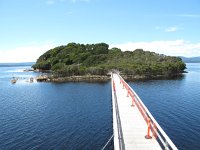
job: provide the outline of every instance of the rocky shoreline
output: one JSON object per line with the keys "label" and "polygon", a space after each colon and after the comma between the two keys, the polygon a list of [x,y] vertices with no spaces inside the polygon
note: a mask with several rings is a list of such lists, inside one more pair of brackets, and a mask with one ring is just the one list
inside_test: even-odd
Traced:
{"label": "rocky shoreline", "polygon": [[70,76],[62,77],[58,77],[43,75],[44,76],[39,76],[35,79],[39,82],[54,82],[58,83],[67,82],[108,82],[110,80],[110,76],[108,75],[109,76],[93,75],[75,76]]}
{"label": "rocky shoreline", "polygon": [[150,76],[140,75],[142,76],[138,75],[121,75],[124,80],[129,81],[140,81],[155,80],[166,80],[175,79],[179,79],[184,77],[184,74],[182,73],[178,73],[180,74],[169,75],[171,76],[163,75],[158,75]]}
{"label": "rocky shoreline", "polygon": [[[57,83],[72,82],[106,82],[110,81],[110,75],[92,75],[74,76],[58,77],[51,75],[43,75],[36,77],[36,81],[39,82],[53,82]],[[127,75],[121,74],[124,80],[129,81],[143,81],[148,80],[165,79],[174,79],[181,78],[185,75],[181,73],[172,76],[160,75],[153,76],[135,75]]]}

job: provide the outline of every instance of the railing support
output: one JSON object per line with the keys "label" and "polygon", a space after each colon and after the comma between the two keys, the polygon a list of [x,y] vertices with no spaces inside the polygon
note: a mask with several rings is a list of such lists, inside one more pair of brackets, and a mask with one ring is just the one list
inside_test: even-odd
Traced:
{"label": "railing support", "polygon": [[132,103],[131,106],[134,107],[135,106],[134,103],[135,99],[134,101],[134,96],[131,95],[132,99]]}
{"label": "railing support", "polygon": [[150,118],[147,118],[147,124],[148,128],[147,131],[147,135],[144,137],[147,139],[151,139],[152,137],[150,135]]}
{"label": "railing support", "polygon": [[127,97],[129,97],[129,89],[127,92]]}

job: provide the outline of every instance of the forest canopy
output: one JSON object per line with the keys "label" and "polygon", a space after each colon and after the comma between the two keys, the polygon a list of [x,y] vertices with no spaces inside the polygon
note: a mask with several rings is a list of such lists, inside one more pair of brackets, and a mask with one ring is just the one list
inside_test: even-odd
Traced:
{"label": "forest canopy", "polygon": [[137,49],[133,51],[127,51],[123,52],[118,48],[113,48],[109,49],[109,45],[105,43],[89,44],[70,43],[65,46],[60,46],[49,50],[39,57],[35,65],[31,66],[35,69],[42,71],[50,70],[54,73],[61,76],[84,75],[107,75],[110,70],[114,69],[119,70],[122,74],[129,75],[135,75],[154,76],[158,75],[171,76],[182,73],[186,67],[185,63],[183,62],[181,58],[177,57],[167,56],[162,54],[158,54],[154,52],[146,51],[142,49]]}

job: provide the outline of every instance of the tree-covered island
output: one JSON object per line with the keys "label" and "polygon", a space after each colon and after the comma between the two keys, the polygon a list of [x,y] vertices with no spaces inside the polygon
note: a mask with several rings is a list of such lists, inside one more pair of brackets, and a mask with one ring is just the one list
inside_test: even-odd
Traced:
{"label": "tree-covered island", "polygon": [[180,58],[176,57],[167,56],[148,51],[145,51],[141,49],[137,49],[133,51],[127,51],[123,52],[118,48],[113,48],[109,49],[109,45],[105,43],[89,44],[85,44],[70,43],[65,46],[60,46],[49,50],[39,57],[35,65],[31,66],[36,70],[43,71],[51,71],[52,74],[50,80],[53,81],[77,81],[97,79],[98,80],[109,80],[108,74],[112,69],[119,70],[121,74],[127,79],[149,79],[161,77],[171,77],[181,75],[186,67],[185,63]]}

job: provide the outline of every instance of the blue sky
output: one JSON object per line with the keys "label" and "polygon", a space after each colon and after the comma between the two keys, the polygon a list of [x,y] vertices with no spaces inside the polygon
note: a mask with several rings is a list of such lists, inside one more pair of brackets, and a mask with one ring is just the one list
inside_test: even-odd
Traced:
{"label": "blue sky", "polygon": [[0,62],[12,62],[35,61],[43,53],[49,49],[61,45],[65,45],[70,42],[87,43],[107,42],[112,48],[116,46],[124,50],[132,50],[139,48],[165,54],[178,56],[179,55],[191,57],[192,56],[200,56],[200,29],[200,10],[199,8],[200,4],[199,0],[114,0],[31,0],[0,0],[0,16],[1,20],[0,33],[0,38],[1,42],[0,47]]}

